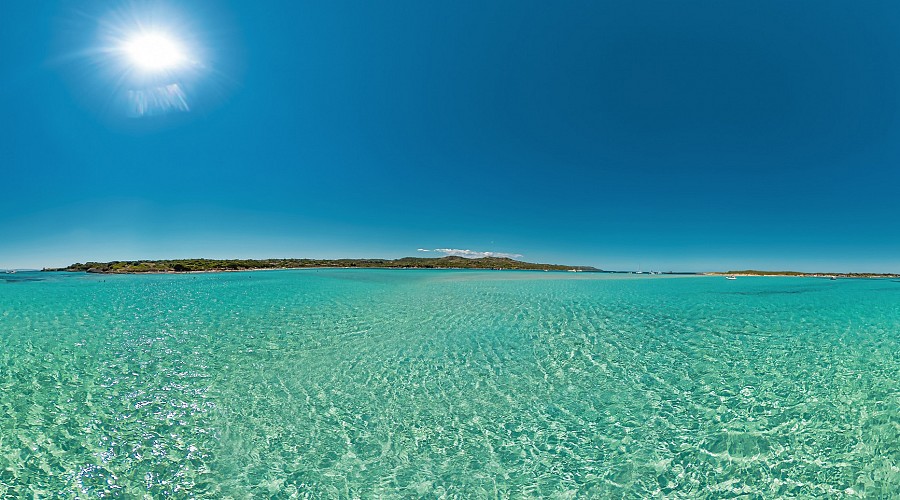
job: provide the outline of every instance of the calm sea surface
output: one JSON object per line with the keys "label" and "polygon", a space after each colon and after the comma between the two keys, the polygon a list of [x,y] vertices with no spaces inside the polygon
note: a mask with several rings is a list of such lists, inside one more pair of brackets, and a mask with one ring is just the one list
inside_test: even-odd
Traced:
{"label": "calm sea surface", "polygon": [[799,278],[640,277],[572,273],[361,270],[298,270],[188,275],[112,276],[24,272],[0,277],[0,498],[43,496],[94,498],[107,496],[198,497],[428,497],[761,496],[891,496],[900,492],[900,282],[889,280],[836,280]]}

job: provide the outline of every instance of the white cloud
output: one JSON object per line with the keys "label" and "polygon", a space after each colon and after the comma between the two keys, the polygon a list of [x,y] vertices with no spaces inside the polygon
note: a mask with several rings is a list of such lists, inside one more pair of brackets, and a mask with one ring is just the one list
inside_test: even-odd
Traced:
{"label": "white cloud", "polygon": [[488,251],[477,251],[466,249],[462,249],[440,248],[431,250],[419,248],[418,251],[423,252],[433,252],[442,253],[448,256],[456,256],[468,258],[498,257],[505,258],[511,258],[515,259],[524,256],[520,254]]}

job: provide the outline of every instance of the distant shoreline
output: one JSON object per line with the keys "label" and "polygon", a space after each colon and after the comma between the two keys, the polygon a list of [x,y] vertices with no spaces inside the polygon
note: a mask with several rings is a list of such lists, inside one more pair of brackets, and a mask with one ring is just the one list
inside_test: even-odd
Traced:
{"label": "distant shoreline", "polygon": [[[559,273],[568,272],[568,270],[549,270],[537,269],[475,268],[451,267],[377,267],[347,266],[309,266],[303,267],[259,268],[225,269],[219,269],[188,271],[162,271],[102,272],[74,271],[63,268],[50,268],[38,270],[32,272],[85,272],[89,274],[144,275],[168,275],[232,273],[267,271],[306,270],[336,270],[340,269],[357,270],[380,270],[403,271],[428,270],[443,271],[457,270],[480,271],[518,271],[541,272],[554,272]],[[580,272],[610,274],[631,274],[629,273],[617,273],[598,270],[596,271],[578,271]]]}
{"label": "distant shoreline", "polygon": [[42,272],[85,272],[95,274],[191,274],[301,269],[393,269],[406,270],[421,269],[444,270],[513,270],[599,273],[645,275],[677,275],[763,277],[801,277],[834,279],[839,278],[900,278],[899,273],[843,273],[751,270],[736,270],[724,272],[672,273],[647,273],[603,270],[588,266],[572,266],[556,264],[529,263],[508,258],[493,257],[473,258],[447,256],[439,258],[406,257],[397,259],[195,259],[145,260],[76,263],[62,268],[43,268]]}
{"label": "distant shoreline", "polygon": [[499,257],[467,258],[452,256],[438,258],[428,258],[408,257],[397,259],[228,259],[207,259],[144,260],[78,263],[62,268],[46,268],[41,271],[87,272],[97,274],[177,274],[298,269],[447,269],[508,270],[602,272],[601,270],[588,266],[569,266],[565,265],[532,263]]}
{"label": "distant shoreline", "polygon": [[852,278],[857,279],[864,278],[900,278],[900,274],[890,273],[809,273],[789,271],[732,271],[728,272],[714,272],[702,273],[703,275],[708,276],[763,277],[805,277],[828,278]]}

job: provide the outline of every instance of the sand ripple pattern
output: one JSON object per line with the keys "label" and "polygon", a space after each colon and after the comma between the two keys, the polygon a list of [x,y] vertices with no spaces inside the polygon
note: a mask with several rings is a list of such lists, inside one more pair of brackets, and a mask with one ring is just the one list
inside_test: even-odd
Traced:
{"label": "sand ripple pattern", "polygon": [[710,497],[890,497],[900,489],[900,282],[873,280],[671,278],[513,272],[341,270],[306,270],[203,275],[131,276],[38,275],[38,279],[0,284],[0,497],[280,498],[429,497],[471,498]]}

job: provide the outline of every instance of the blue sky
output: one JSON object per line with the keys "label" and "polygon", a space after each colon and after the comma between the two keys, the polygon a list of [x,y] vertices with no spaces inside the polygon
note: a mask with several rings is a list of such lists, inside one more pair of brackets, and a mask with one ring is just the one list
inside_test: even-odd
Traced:
{"label": "blue sky", "polygon": [[[715,270],[742,268],[900,272],[899,205],[894,191],[900,180],[900,3],[871,2],[423,2],[387,2],[68,2],[16,2],[5,5],[0,21],[0,268],[56,266],[84,260],[197,257],[396,257],[427,254],[416,249],[462,249],[520,254],[524,260],[594,265],[606,269]],[[125,77],[121,56],[109,52],[110,32],[125,34],[135,24],[163,26],[191,49],[194,67],[138,82]],[[123,103],[128,93],[171,83],[183,90],[190,109],[135,116]]]}

